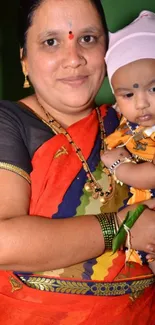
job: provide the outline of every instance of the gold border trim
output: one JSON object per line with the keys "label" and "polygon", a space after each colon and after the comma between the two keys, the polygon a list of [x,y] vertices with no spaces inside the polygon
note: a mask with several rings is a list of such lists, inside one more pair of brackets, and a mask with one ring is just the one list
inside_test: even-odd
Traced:
{"label": "gold border trim", "polygon": [[17,174],[21,176],[26,180],[27,180],[29,184],[31,184],[31,180],[29,174],[27,173],[22,169],[18,167],[8,163],[0,162],[0,169],[3,169],[8,170]]}
{"label": "gold border trim", "polygon": [[155,283],[155,277],[153,276],[148,279],[144,279],[132,280],[120,282],[97,282],[87,281],[89,282],[81,281],[74,281],[52,278],[48,278],[32,276],[19,276],[20,280],[26,285],[31,288],[43,291],[49,292],[53,292],[67,294],[89,295],[100,296],[119,296],[127,294],[134,295],[139,295],[142,291]]}

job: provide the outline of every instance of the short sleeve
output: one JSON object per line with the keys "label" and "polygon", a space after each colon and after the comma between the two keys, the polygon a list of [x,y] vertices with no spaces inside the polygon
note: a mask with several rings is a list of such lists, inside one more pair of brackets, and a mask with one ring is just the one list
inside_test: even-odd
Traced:
{"label": "short sleeve", "polygon": [[0,168],[12,171],[20,175],[30,182],[30,178],[29,175],[32,169],[30,156],[27,148],[25,144],[26,143],[24,127],[19,117],[16,112],[11,110],[8,106],[0,103]]}

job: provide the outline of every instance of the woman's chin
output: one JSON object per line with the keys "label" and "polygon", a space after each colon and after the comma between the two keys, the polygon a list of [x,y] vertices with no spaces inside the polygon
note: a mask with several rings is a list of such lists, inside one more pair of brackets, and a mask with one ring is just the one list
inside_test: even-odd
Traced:
{"label": "woman's chin", "polygon": [[69,98],[64,96],[62,100],[62,101],[64,105],[72,108],[76,108],[87,107],[87,106],[89,107],[92,102],[92,98],[89,96],[84,95],[86,94],[82,95],[82,93],[80,97],[80,95],[71,94]]}

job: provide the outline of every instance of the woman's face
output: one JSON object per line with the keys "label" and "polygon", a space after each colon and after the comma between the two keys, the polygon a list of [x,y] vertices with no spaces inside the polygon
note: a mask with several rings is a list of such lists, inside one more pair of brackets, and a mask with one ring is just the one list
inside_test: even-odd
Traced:
{"label": "woman's face", "polygon": [[[104,31],[100,17],[95,8],[89,0],[45,0],[35,12],[33,18],[32,26],[28,29],[27,38],[27,53],[24,59],[28,73],[30,79],[37,95],[42,101],[49,105],[54,107],[58,110],[67,112],[71,111],[82,110],[92,104],[95,96],[100,87],[105,75],[105,62],[104,64],[105,48],[106,48]],[[71,30],[72,35],[68,34]]]}

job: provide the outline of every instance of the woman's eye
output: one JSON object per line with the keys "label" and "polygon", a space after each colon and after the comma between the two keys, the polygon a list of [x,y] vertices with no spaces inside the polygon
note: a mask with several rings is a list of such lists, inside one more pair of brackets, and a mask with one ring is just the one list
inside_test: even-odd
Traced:
{"label": "woman's eye", "polygon": [[148,91],[152,92],[155,92],[155,87],[153,87]]}
{"label": "woman's eye", "polygon": [[84,43],[92,43],[96,41],[96,37],[95,36],[85,35],[87,36],[83,36],[81,39],[81,42]]}
{"label": "woman's eye", "polygon": [[45,41],[45,45],[50,46],[48,47],[56,46],[58,43],[56,39],[52,38],[53,39],[47,39],[49,40]]}

